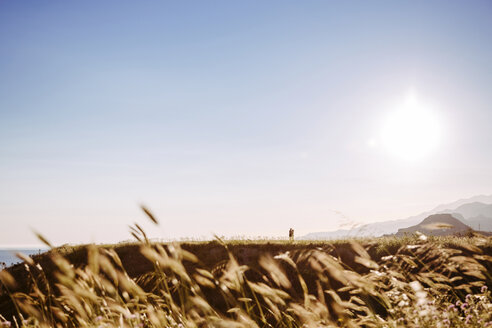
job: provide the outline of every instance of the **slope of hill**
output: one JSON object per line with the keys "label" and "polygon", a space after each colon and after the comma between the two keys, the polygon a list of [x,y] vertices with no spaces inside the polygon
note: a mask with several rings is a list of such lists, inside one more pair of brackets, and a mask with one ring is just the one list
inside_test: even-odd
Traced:
{"label": "slope of hill", "polygon": [[396,236],[400,236],[411,235],[418,231],[426,235],[440,236],[464,234],[472,229],[471,228],[458,219],[452,215],[447,213],[442,214],[437,214],[431,215],[426,218],[420,223],[416,225],[406,228],[402,228],[397,231]]}

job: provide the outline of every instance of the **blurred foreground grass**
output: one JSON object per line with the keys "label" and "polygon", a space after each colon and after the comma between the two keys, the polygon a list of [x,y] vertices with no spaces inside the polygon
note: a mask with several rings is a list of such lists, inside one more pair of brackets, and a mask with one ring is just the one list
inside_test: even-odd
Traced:
{"label": "blurred foreground grass", "polygon": [[113,245],[87,245],[53,248],[47,253],[32,258],[20,256],[26,261],[1,272],[0,326],[31,327],[483,327],[492,326],[492,304],[489,289],[492,284],[492,238],[477,235],[468,237],[434,237],[416,236],[401,238],[386,237],[382,238],[323,242],[296,242],[263,240],[216,240],[211,242],[151,243],[138,225],[131,232],[138,242]]}

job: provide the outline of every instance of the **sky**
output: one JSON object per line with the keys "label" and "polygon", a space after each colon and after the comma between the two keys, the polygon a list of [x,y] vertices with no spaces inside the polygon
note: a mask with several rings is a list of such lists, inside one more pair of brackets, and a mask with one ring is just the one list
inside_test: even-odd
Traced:
{"label": "sky", "polygon": [[[0,1],[0,225],[0,245],[24,245],[38,243],[33,231],[39,232],[55,244],[116,242],[129,239],[128,226],[138,221],[152,237],[164,239],[261,236],[286,237],[289,227],[294,228],[297,236],[316,231],[331,231],[348,224],[406,218],[444,203],[480,194],[492,194],[492,60],[492,2],[488,1],[82,1]],[[153,227],[139,207],[146,205],[160,221],[160,227]]]}

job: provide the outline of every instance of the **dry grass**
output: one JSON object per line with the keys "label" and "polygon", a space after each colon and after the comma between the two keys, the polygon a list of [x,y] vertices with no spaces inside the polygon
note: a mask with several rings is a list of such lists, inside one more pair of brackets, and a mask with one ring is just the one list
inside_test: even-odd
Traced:
{"label": "dry grass", "polygon": [[[165,244],[151,243],[138,226],[131,231],[140,242],[112,247],[92,245],[52,249],[47,255],[24,259],[25,263],[0,272],[2,288],[0,297],[3,326],[31,327],[400,327],[492,327],[490,286],[492,281],[492,238],[475,237],[417,237],[346,240],[327,242],[246,241],[242,240],[228,241],[219,240],[209,243]],[[152,221],[158,221],[145,209]]]}

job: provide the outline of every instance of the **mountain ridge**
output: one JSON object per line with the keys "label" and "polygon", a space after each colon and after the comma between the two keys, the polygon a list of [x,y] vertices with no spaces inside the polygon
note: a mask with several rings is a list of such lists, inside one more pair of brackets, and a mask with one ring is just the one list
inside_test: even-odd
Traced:
{"label": "mountain ridge", "polygon": [[[311,240],[316,239],[330,239],[350,237],[366,237],[388,235],[396,234],[399,229],[417,225],[423,220],[429,216],[435,214],[451,214],[463,223],[477,230],[492,231],[492,195],[478,195],[472,197],[460,199],[451,203],[441,204],[428,211],[402,219],[390,220],[365,224],[361,226],[350,229],[340,229],[332,231],[312,232],[298,238]],[[480,214],[476,216],[467,215],[479,213],[478,207],[486,210],[486,215]],[[466,215],[456,211],[463,209],[463,205],[466,210]],[[476,204],[474,207],[469,204]]]}

